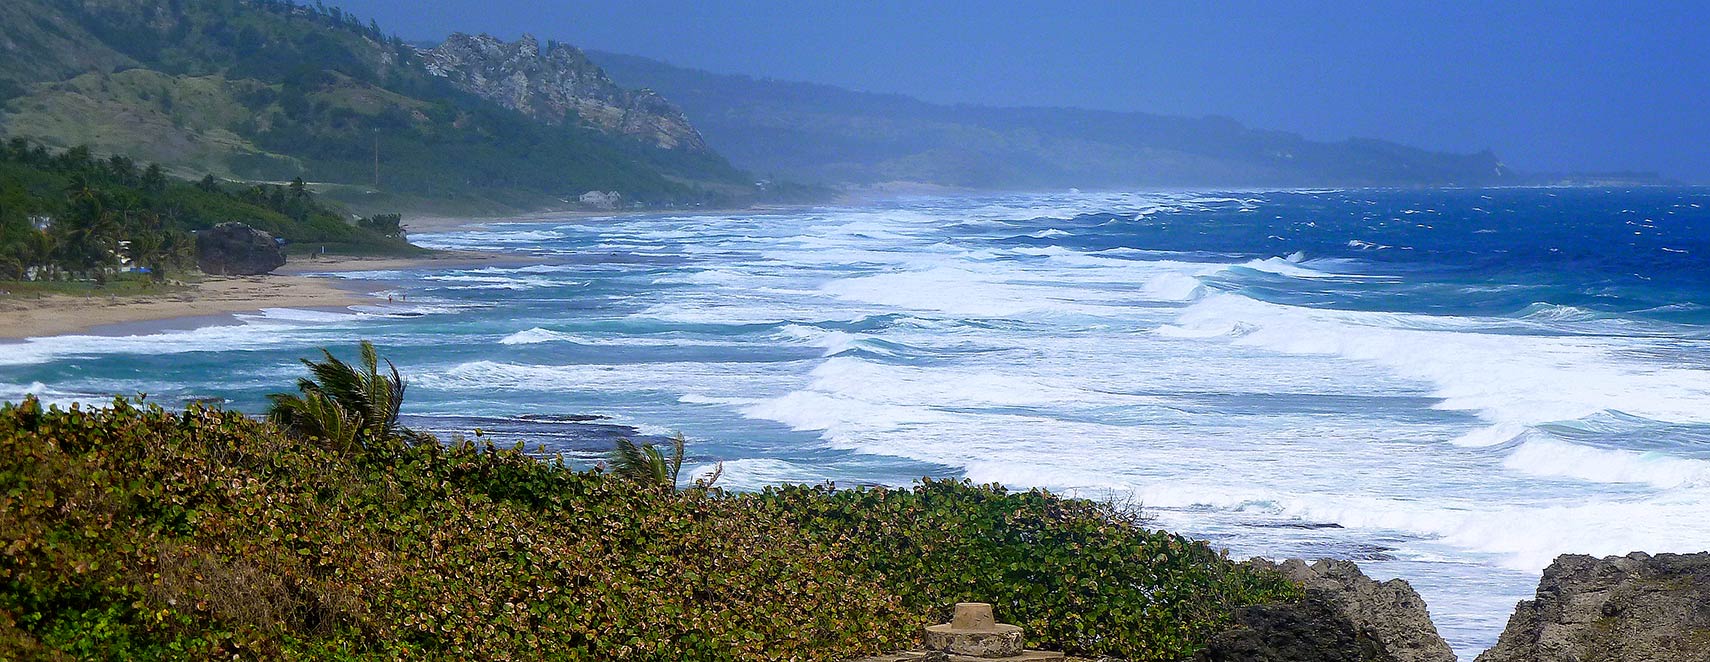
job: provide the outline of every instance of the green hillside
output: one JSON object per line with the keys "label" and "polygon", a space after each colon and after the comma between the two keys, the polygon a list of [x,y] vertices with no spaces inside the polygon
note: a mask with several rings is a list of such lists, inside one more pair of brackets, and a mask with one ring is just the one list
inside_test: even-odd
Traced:
{"label": "green hillside", "polygon": [[553,127],[457,89],[427,72],[414,48],[335,8],[307,7],[271,0],[71,0],[10,0],[0,12],[0,132],[63,147],[86,144],[98,152],[160,162],[180,173],[278,182],[298,177],[348,193],[352,187],[389,202],[419,200],[499,209],[559,204],[588,190],[617,190],[631,200],[658,205],[732,201],[753,194],[747,177],[713,153],[663,149],[568,122]]}

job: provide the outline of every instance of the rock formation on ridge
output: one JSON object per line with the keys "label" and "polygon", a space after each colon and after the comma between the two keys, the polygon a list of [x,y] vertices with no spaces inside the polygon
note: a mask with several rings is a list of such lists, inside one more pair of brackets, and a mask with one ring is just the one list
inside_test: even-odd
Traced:
{"label": "rock formation on ridge", "polygon": [[626,135],[663,149],[709,152],[706,143],[677,107],[651,90],[627,90],[616,85],[576,47],[549,41],[545,50],[534,37],[526,35],[511,44],[488,35],[473,36],[457,32],[437,47],[420,50],[430,73],[447,79],[459,88],[552,125],[575,121],[599,130]]}

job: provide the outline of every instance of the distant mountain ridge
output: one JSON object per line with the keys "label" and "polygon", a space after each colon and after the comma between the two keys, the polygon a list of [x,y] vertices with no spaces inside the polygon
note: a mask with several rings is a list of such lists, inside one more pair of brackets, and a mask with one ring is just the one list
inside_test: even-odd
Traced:
{"label": "distant mountain ridge", "polygon": [[1006,108],[934,104],[907,97],[698,71],[622,54],[588,53],[551,41],[457,34],[436,45],[411,45],[336,8],[271,0],[8,0],[0,5],[0,133],[65,147],[87,143],[97,152],[160,162],[178,174],[269,181],[305,178],[336,198],[376,211],[423,198],[485,212],[571,205],[585,191],[617,191],[626,205],[732,204],[815,192],[788,182],[860,187],[902,182],[975,189],[1528,184],[1490,154],[1444,154],[1379,140],[1313,141],[1289,133],[1251,129],[1226,118],[1191,118],[1059,108]]}
{"label": "distant mountain ridge", "polygon": [[0,5],[0,133],[63,147],[86,144],[96,151],[162,163],[180,174],[271,181],[303,177],[346,199],[389,206],[423,198],[491,211],[566,205],[586,191],[618,191],[624,200],[659,205],[739,202],[757,195],[751,178],[710,150],[676,108],[655,93],[620,89],[575,49],[463,36],[425,53],[336,8],[272,0],[8,0]]}
{"label": "distant mountain ridge", "polygon": [[935,104],[900,95],[857,92],[830,86],[711,73],[635,56],[591,51],[587,54],[621,85],[655,89],[679,104],[712,146],[738,166],[759,173],[820,183],[866,185],[900,181],[985,189],[1018,189],[1051,187],[1244,186],[1483,185],[1516,183],[1516,176],[1492,153],[1454,154],[1429,151],[1380,140],[1312,141],[1291,133],[1250,129],[1228,118],[1194,118],[1062,108],[1010,108]]}

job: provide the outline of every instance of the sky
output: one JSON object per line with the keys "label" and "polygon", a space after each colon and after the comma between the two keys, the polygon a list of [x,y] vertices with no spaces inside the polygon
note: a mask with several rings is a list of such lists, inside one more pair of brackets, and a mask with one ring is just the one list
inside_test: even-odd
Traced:
{"label": "sky", "polygon": [[1193,116],[1220,115],[1256,128],[1292,131],[1314,139],[1381,138],[1430,149],[1464,152],[1492,149],[1511,167],[1533,172],[1651,170],[1682,181],[1710,182],[1710,2],[1432,2],[1383,0],[1336,2],[1014,2],[1005,0],[729,1],[338,0],[336,4],[410,40],[437,40],[452,32],[488,33],[511,40],[525,33],[590,49],[640,55],[705,70],[828,84],[865,91],[901,93],[930,101],[990,105],[1064,106]]}

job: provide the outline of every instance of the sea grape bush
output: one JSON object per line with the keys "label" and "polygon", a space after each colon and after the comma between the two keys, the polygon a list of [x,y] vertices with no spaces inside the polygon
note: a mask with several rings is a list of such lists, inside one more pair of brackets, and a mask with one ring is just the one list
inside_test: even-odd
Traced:
{"label": "sea grape bush", "polygon": [[1040,646],[1150,660],[1178,659],[1194,651],[1236,606],[1292,597],[1294,586],[1227,561],[1201,543],[1141,529],[1110,507],[1046,494],[935,480],[901,490],[783,487],[752,494],[647,489],[599,470],[578,470],[513,449],[459,440],[349,453],[293,437],[266,422],[200,405],[178,412],[121,398],[102,408],[52,408],[30,399],[0,408],[0,659],[345,659],[842,660],[913,645],[921,625],[940,620],[958,599],[995,600],[1000,617],[1027,625]]}
{"label": "sea grape bush", "polygon": [[829,486],[788,486],[769,488],[755,497],[779,519],[789,520],[815,538],[848,546],[855,573],[875,579],[902,600],[906,613],[933,622],[946,621],[956,601],[992,602],[1000,620],[1025,626],[1030,642],[1071,653],[1111,655],[1133,660],[1175,660],[1187,657],[1224,623],[1233,607],[1299,598],[1298,588],[1277,575],[1232,562],[1203,542],[1142,528],[1137,514],[1105,503],[1060,497],[1041,490],[1016,493],[997,485],[976,486],[963,481],[925,479],[912,489],[833,489]]}

